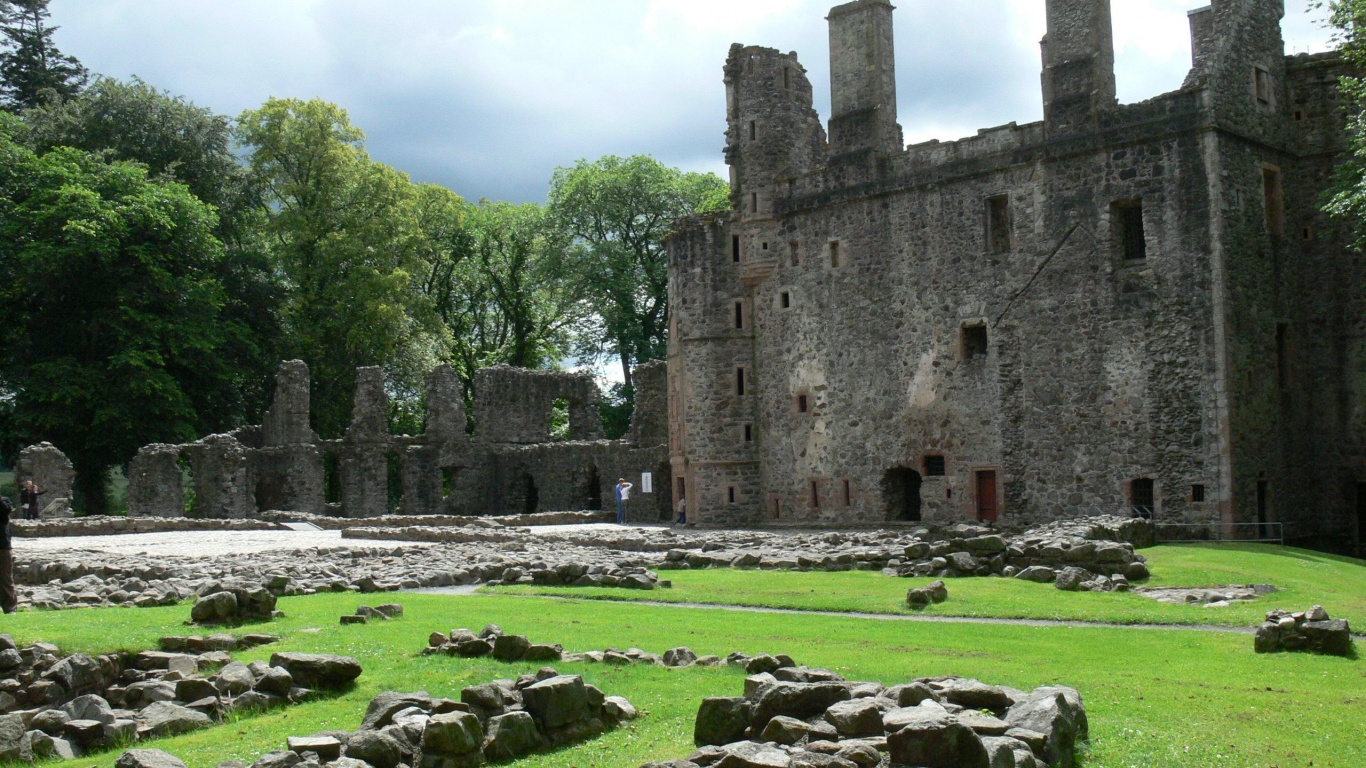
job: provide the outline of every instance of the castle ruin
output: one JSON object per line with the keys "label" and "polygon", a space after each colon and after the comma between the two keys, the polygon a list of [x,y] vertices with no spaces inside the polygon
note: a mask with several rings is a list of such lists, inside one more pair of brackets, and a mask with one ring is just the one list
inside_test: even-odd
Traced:
{"label": "castle ruin", "polygon": [[685,494],[693,521],[718,525],[984,520],[1030,523],[1122,510],[1170,521],[1220,522],[1248,537],[1282,521],[1293,540],[1324,542],[1366,538],[1366,269],[1338,227],[1319,210],[1345,133],[1337,80],[1345,71],[1336,54],[1286,56],[1281,35],[1282,0],[1218,0],[1189,14],[1194,65],[1180,89],[1141,103],[1122,105],[1116,99],[1109,0],[1048,0],[1042,74],[1044,121],[987,129],[960,141],[904,145],[896,111],[891,3],[886,0],[856,0],[829,11],[832,117],[826,130],[812,106],[812,86],[795,54],[735,44],[724,67],[733,212],[686,219],[670,240],[669,450],[677,494]]}

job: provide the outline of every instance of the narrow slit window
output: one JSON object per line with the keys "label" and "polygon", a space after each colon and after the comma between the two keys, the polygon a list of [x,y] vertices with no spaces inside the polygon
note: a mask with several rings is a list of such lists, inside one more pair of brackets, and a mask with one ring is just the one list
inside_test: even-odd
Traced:
{"label": "narrow slit window", "polygon": [[736,368],[736,394],[743,397],[746,393],[746,372],[744,368]]}
{"label": "narrow slit window", "polygon": [[1146,239],[1143,218],[1143,209],[1141,200],[1128,200],[1113,203],[1111,207],[1111,220],[1114,233],[1115,248],[1125,261],[1136,261],[1146,259]]}
{"label": "narrow slit window", "polygon": [[1284,232],[1284,206],[1281,177],[1279,170],[1272,168],[1263,168],[1263,175],[1266,225],[1268,233],[1275,237],[1281,237]]}
{"label": "narrow slit window", "polygon": [[745,443],[753,442],[753,425],[749,424],[745,424],[743,429],[744,441]]}
{"label": "narrow slit window", "polygon": [[842,495],[843,505],[846,507],[852,506],[851,483],[849,479],[843,479]]}
{"label": "narrow slit window", "polygon": [[796,409],[799,414],[804,414],[809,412],[809,398],[807,394],[798,394],[796,400]]}
{"label": "narrow slit window", "polygon": [[756,140],[757,136],[757,121],[749,121],[749,137],[751,141]]}
{"label": "narrow slit window", "polygon": [[964,325],[961,330],[961,341],[962,357],[965,361],[986,356],[989,350],[988,334],[985,324]]}
{"label": "narrow slit window", "polygon": [[773,498],[772,511],[772,515],[773,519],[780,519],[782,511],[782,503],[780,498]]}
{"label": "narrow slit window", "polygon": [[729,486],[727,489],[728,504],[735,504],[737,497],[736,488],[733,486]]}
{"label": "narrow slit window", "polygon": [[799,244],[796,240],[789,243],[789,253],[790,265],[794,267],[798,267],[800,262],[799,251]]}
{"label": "narrow slit window", "polygon": [[1275,333],[1275,344],[1276,370],[1278,387],[1283,390],[1287,389],[1289,384],[1289,347],[1288,324],[1278,322]]}
{"label": "narrow slit window", "polygon": [[1009,196],[1004,194],[987,198],[986,205],[986,223],[988,252],[994,254],[1008,253],[1011,249],[1011,226],[1009,204]]}
{"label": "narrow slit window", "polygon": [[751,212],[758,214],[758,207],[757,193],[751,193]]}
{"label": "narrow slit window", "polygon": [[811,480],[810,483],[811,507],[819,509],[820,505],[819,482],[815,480]]}
{"label": "narrow slit window", "polygon": [[1270,73],[1266,70],[1260,67],[1254,67],[1254,88],[1257,101],[1264,105],[1269,105],[1271,101]]}
{"label": "narrow slit window", "polygon": [[829,245],[830,263],[832,268],[837,268],[841,266],[841,260],[840,245],[839,241],[831,241]]}
{"label": "narrow slit window", "polygon": [[783,86],[785,90],[791,90],[791,73],[790,68],[784,67],[783,72]]}
{"label": "narrow slit window", "polygon": [[732,259],[734,263],[739,263],[741,260],[741,239],[739,235],[734,235],[732,238]]}
{"label": "narrow slit window", "polygon": [[740,300],[734,303],[734,318],[735,328],[743,330],[745,328],[744,305]]}
{"label": "narrow slit window", "polygon": [[791,298],[789,292],[782,292],[780,295],[780,307],[784,309],[790,308],[791,304]]}

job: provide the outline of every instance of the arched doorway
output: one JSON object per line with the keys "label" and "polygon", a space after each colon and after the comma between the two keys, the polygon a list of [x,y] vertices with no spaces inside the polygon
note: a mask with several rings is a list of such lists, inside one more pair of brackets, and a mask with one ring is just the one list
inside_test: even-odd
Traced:
{"label": "arched doorway", "polygon": [[919,472],[905,467],[895,467],[885,472],[881,485],[882,494],[887,521],[913,522],[921,520],[921,492],[922,478]]}

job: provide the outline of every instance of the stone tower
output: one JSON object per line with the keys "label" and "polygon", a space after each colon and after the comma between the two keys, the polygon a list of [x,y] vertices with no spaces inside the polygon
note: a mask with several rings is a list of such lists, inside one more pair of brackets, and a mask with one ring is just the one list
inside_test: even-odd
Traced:
{"label": "stone tower", "polygon": [[831,153],[837,155],[863,150],[891,153],[903,150],[902,132],[897,119],[893,24],[893,7],[889,0],[856,0],[831,9],[828,17],[830,48],[832,115],[830,123]]}
{"label": "stone tower", "polygon": [[1117,106],[1110,0],[1047,0],[1047,33],[1042,43],[1043,68],[1042,79],[1045,120],[1050,135],[1064,135],[1095,127],[1098,114]]}

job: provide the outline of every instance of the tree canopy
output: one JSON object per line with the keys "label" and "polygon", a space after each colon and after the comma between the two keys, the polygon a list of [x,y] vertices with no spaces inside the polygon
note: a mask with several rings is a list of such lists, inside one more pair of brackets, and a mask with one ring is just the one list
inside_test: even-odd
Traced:
{"label": "tree canopy", "polygon": [[[1325,211],[1345,224],[1351,233],[1353,246],[1358,251],[1366,250],[1366,81],[1359,77],[1343,77],[1340,82],[1340,92],[1349,111],[1348,120],[1347,152],[1339,158],[1332,195],[1324,207]],[[1328,7],[1328,23],[1334,30],[1334,39],[1344,60],[1358,72],[1366,72],[1366,0],[1331,0],[1326,3],[1315,3],[1316,7]]]}
{"label": "tree canopy", "polygon": [[0,4],[0,44],[0,106],[10,112],[35,107],[54,97],[66,97],[78,93],[88,80],[88,72],[74,57],[60,53],[52,39],[57,28],[48,25],[48,0],[2,0]]}

